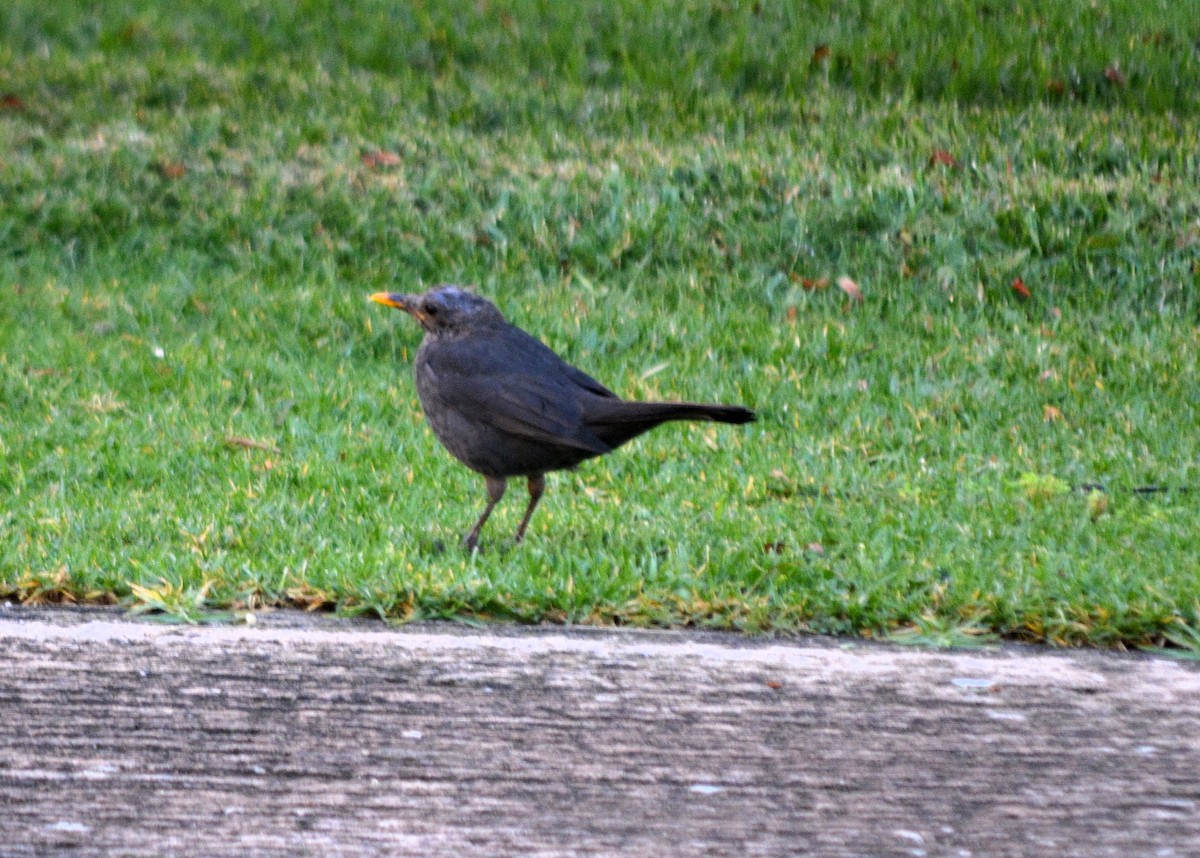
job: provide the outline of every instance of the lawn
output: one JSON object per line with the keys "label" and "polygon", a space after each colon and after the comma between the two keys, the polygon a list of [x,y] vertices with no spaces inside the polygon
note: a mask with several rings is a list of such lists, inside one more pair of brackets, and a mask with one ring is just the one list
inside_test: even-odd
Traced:
{"label": "lawn", "polygon": [[[27,602],[115,602],[192,621],[276,604],[415,618],[716,627],[759,632],[827,632],[949,644],[1004,637],[1069,644],[1200,646],[1200,3],[1033,1],[928,5],[911,0],[795,3],[539,2],[336,2],[54,3],[8,0],[0,27],[0,596]],[[671,424],[575,471],[555,474],[522,546],[507,543],[525,504],[515,483],[471,555],[456,546],[484,505],[483,481],[441,450],[422,420],[410,371],[420,332],[410,318],[366,301],[374,291],[416,291],[441,281],[474,284],[513,320],[624,396],[742,402],[760,414],[749,427]]]}

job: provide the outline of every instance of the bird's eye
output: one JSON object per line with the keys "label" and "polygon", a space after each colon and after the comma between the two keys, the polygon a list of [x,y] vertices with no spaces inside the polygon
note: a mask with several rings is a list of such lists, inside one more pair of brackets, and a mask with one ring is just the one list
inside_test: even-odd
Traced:
{"label": "bird's eye", "polygon": [[432,317],[437,315],[438,311],[437,305],[431,302],[427,302],[424,306],[423,310],[426,315]]}

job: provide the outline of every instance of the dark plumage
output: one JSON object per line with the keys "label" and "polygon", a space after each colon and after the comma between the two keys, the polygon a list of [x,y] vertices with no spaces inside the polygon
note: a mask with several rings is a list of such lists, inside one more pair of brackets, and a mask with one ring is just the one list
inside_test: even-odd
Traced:
{"label": "dark plumage", "polygon": [[420,295],[377,293],[370,300],[406,311],[419,321],[426,333],[416,356],[414,368],[417,390],[431,429],[451,454],[486,478],[489,502],[476,524],[464,537],[463,546],[474,549],[481,529],[505,491],[508,477],[527,477],[530,499],[514,540],[520,541],[544,489],[544,473],[574,466],[583,460],[607,453],[663,422],[673,420],[706,420],[739,424],[754,420],[754,413],[745,407],[678,402],[627,402],[583,372],[563,361],[543,343],[506,321],[498,309],[488,300],[456,286],[440,286]]}

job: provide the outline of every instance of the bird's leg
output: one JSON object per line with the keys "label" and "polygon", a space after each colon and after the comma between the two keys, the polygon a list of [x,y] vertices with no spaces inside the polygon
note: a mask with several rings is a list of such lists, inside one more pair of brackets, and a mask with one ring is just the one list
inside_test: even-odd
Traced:
{"label": "bird's leg", "polygon": [[462,546],[470,552],[476,549],[479,535],[482,528],[497,504],[505,494],[507,483],[506,477],[499,477],[485,476],[487,492],[489,500],[482,514],[473,527],[462,540]]}
{"label": "bird's leg", "polygon": [[529,500],[522,520],[513,539],[516,544],[521,542],[533,512],[544,492],[545,486],[545,478],[543,474],[528,476],[528,484]]}

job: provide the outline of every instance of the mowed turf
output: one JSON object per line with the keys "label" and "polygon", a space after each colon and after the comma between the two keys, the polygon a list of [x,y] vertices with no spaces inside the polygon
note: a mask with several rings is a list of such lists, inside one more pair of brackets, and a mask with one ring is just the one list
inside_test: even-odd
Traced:
{"label": "mowed turf", "polygon": [[[1195,3],[950,3],[931,16],[918,2],[672,4],[663,2],[230,3],[49,4],[10,0],[0,20],[0,592],[19,601],[112,601],[186,620],[281,603],[379,615],[833,632],[958,644],[1000,635],[1059,643],[1200,646],[1200,20]],[[760,415],[751,426],[669,425],[573,472],[554,474],[523,546],[507,544],[525,503],[515,490],[496,512],[474,556],[456,546],[484,504],[483,482],[442,451],[423,422],[409,372],[420,332],[409,318],[366,302],[372,291],[416,291],[438,282],[474,283],[513,320],[624,396],[746,403]]]}

